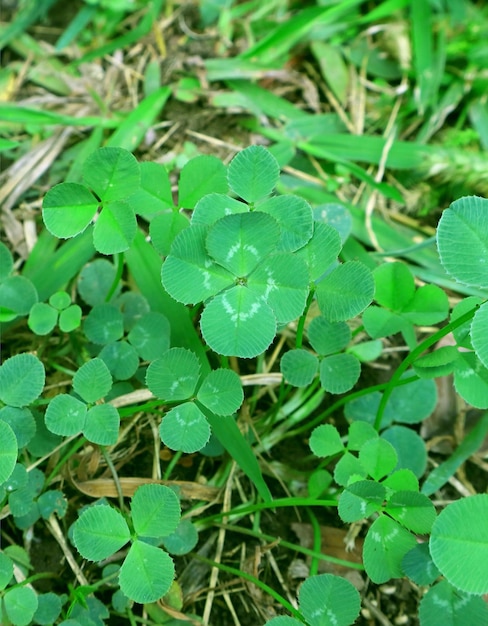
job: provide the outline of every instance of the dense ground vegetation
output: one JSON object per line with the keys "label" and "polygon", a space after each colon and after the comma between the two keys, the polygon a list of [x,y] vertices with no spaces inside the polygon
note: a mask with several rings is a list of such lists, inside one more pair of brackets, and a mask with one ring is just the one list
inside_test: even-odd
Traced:
{"label": "dense ground vegetation", "polygon": [[281,626],[341,624],[481,624],[487,622],[488,505],[487,501],[488,315],[486,311],[488,247],[488,10],[483,2],[460,0],[169,1],[159,0],[4,1],[0,24],[0,225],[0,521],[0,623],[5,624],[127,624]]}

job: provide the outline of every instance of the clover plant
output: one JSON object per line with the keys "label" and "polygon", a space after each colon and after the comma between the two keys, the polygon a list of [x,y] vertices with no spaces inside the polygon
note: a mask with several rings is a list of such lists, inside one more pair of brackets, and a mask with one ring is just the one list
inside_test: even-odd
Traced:
{"label": "clover plant", "polygon": [[[70,542],[63,548],[104,567],[77,574],[79,584],[60,594],[36,592],[27,551],[10,546],[0,549],[0,616],[7,625],[104,623],[111,613],[98,596],[104,588],[113,590],[111,611],[134,619],[132,603],[140,603],[163,624],[183,607],[174,558],[192,551],[198,543],[199,517],[184,516],[179,489],[152,483],[138,485],[128,505],[112,457],[130,417],[134,422],[147,411],[160,418],[157,426],[160,442],[175,454],[167,476],[182,453],[219,456],[226,452],[249,479],[256,507],[277,508],[255,450],[272,450],[273,432],[306,433],[317,467],[308,478],[308,505],[336,508],[340,525],[365,523],[362,566],[370,580],[378,585],[405,576],[422,589],[418,615],[422,626],[437,624],[439,605],[448,623],[487,623],[488,609],[481,596],[488,593],[488,526],[488,494],[474,495],[438,508],[430,497],[445,485],[462,463],[478,449],[488,430],[486,414],[447,460],[428,471],[426,446],[417,428],[434,410],[438,398],[435,379],[452,373],[457,393],[473,407],[488,409],[488,200],[472,197],[459,199],[443,212],[437,231],[437,247],[444,270],[471,294],[451,309],[443,288],[417,282],[408,264],[365,255],[359,260],[346,251],[351,219],[345,206],[334,204],[314,208],[300,196],[278,194],[280,166],[269,150],[256,145],[239,152],[227,167],[216,157],[198,156],[182,168],[175,195],[166,169],[158,163],[141,163],[122,147],[96,149],[84,162],[81,181],[59,183],[45,194],[42,217],[48,233],[40,237],[39,248],[46,251],[56,239],[72,239],[59,247],[57,259],[70,259],[69,272],[61,262],[45,285],[31,268],[31,278],[15,273],[12,254],[0,243],[0,319],[7,329],[25,319],[34,337],[34,351],[14,353],[0,365],[0,499],[5,513],[22,532],[44,519],[47,525],[62,519]],[[358,619],[361,595],[345,577],[314,572],[298,589],[298,608],[266,587],[290,614],[271,618],[268,626],[346,626]],[[102,498],[78,511],[70,510],[64,482],[84,445],[104,458],[114,478],[119,503]],[[249,371],[255,377],[266,351],[272,348],[280,387],[263,432],[244,430],[239,415],[255,410],[258,397],[243,392]],[[387,383],[371,387],[357,386],[364,364],[381,358],[385,339],[400,334],[409,350]],[[325,419],[343,406],[345,423]],[[451,332],[455,345],[435,347],[439,340]],[[445,324],[425,340],[423,327]]]}

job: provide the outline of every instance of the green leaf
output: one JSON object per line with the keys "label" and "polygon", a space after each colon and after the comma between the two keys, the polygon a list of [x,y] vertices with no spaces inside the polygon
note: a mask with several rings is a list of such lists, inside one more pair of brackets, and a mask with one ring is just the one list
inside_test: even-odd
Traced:
{"label": "green leaf", "polygon": [[323,424],[314,429],[310,438],[309,444],[312,451],[316,456],[323,457],[327,457],[332,456],[344,451],[345,448],[338,431],[335,427],[329,424]]}
{"label": "green leaf", "polygon": [[193,453],[202,449],[208,442],[211,434],[209,425],[202,411],[192,402],[185,402],[170,410],[164,417],[161,423],[159,431],[161,439],[165,445],[174,450],[189,453]]}
{"label": "green leaf", "polygon": [[304,310],[308,293],[308,273],[305,264],[298,258],[288,253],[278,253],[270,256],[263,260],[249,277],[247,285],[249,289],[260,296],[272,309],[279,324],[285,324],[297,319]]}
{"label": "green leaf", "polygon": [[479,521],[488,519],[488,494],[480,494],[464,498],[451,503],[441,512],[433,525],[430,540],[430,551],[435,565],[450,583],[458,589],[467,593],[480,595],[488,593],[488,525]]}
{"label": "green leaf", "polygon": [[93,403],[107,395],[112,386],[112,378],[109,370],[103,360],[96,358],[85,363],[75,374],[73,378],[73,389],[86,403]]}
{"label": "green leaf", "polygon": [[383,344],[378,338],[377,340],[367,341],[351,345],[347,348],[347,352],[353,355],[361,362],[368,362],[377,360],[381,356],[383,349]]}
{"label": "green leaf", "polygon": [[346,347],[351,338],[351,331],[348,325],[344,322],[331,322],[321,316],[312,319],[307,329],[308,338],[313,348],[318,354],[326,356],[340,351]]}
{"label": "green leaf", "polygon": [[291,617],[287,616],[277,616],[266,622],[265,626],[302,626],[303,622]]}
{"label": "green leaf", "polygon": [[53,307],[59,311],[63,310],[70,306],[71,302],[71,296],[64,291],[58,291],[50,296],[49,300],[49,304]]}
{"label": "green leaf", "polygon": [[350,523],[355,522],[368,517],[373,514],[381,510],[383,502],[386,496],[386,489],[379,483],[369,480],[360,480],[349,485],[342,493],[339,498],[338,511],[340,518],[345,522]]}
{"label": "green leaf", "polygon": [[[451,313],[450,321],[453,322],[476,306],[480,305],[484,302],[482,298],[475,296],[466,297],[455,305]],[[473,349],[470,333],[472,323],[472,319],[470,319],[453,330],[452,332],[458,346],[471,350]]]}
{"label": "green leaf", "polygon": [[13,562],[4,552],[0,552],[0,591],[6,588],[12,578],[13,574]]}
{"label": "green leaf", "polygon": [[281,236],[277,246],[277,250],[285,252],[293,252],[304,246],[312,237],[314,226],[312,210],[309,204],[302,198],[292,195],[285,195],[281,196],[274,196],[259,205],[259,211],[267,213],[273,217],[278,223],[281,231]]}
{"label": "green leaf", "polygon": [[434,380],[420,379],[409,384],[396,387],[391,394],[387,405],[388,409],[388,414],[397,422],[412,424],[418,423],[428,417],[434,410],[437,403],[437,388]]}
{"label": "green leaf", "polygon": [[142,294],[135,291],[126,291],[117,298],[114,303],[120,310],[123,316],[124,331],[130,332],[135,325],[139,322],[141,318],[150,312],[151,308],[146,298]]}
{"label": "green leaf", "polygon": [[83,166],[83,180],[88,187],[93,190],[104,204],[124,199],[133,194],[139,186],[141,181],[139,164],[133,155],[126,150],[116,147],[103,147],[92,153],[86,160]]}
{"label": "green leaf", "polygon": [[322,387],[330,393],[338,394],[347,392],[355,385],[359,378],[361,369],[358,359],[353,354],[336,354],[338,355],[327,356],[321,361],[319,374]]}
{"label": "green leaf", "polygon": [[209,257],[205,245],[205,240],[207,232],[207,227],[197,225],[181,231],[176,237],[172,245],[170,253],[162,265],[162,284],[172,298],[185,304],[194,304],[206,300],[234,283],[234,277],[226,270],[212,261]]}
{"label": "green leaf", "polygon": [[84,323],[84,331],[88,339],[94,343],[104,345],[112,343],[116,341],[122,337],[124,333],[122,313],[113,305],[106,303],[94,306],[87,316]]}
{"label": "green leaf", "polygon": [[120,417],[116,408],[109,404],[100,404],[92,407],[88,410],[83,428],[83,433],[88,440],[99,445],[115,445],[118,439],[120,422]]}
{"label": "green leaf", "polygon": [[358,458],[347,451],[338,462],[334,469],[334,478],[336,483],[342,486],[345,486],[358,480],[367,478],[367,472],[366,470]]}
{"label": "green leaf", "polygon": [[332,322],[341,321],[353,318],[364,310],[372,301],[374,294],[374,281],[371,271],[359,261],[347,261],[335,269],[317,284],[316,294],[320,310],[326,319]]}
{"label": "green leaf", "polygon": [[304,387],[309,386],[316,374],[318,369],[318,358],[307,350],[299,349],[286,351],[280,360],[280,369],[286,382],[297,387]]}
{"label": "green leaf", "polygon": [[219,193],[226,193],[228,189],[226,174],[227,174],[225,165],[216,157],[208,155],[201,155],[194,158],[187,162],[181,171],[178,186],[179,193],[178,198],[178,205],[187,209],[193,208],[202,197],[212,192]]}
{"label": "green leaf", "polygon": [[225,216],[233,214],[249,212],[249,205],[223,194],[209,193],[199,200],[192,213],[191,220],[192,226],[197,225],[210,226]]}
{"label": "green leaf", "polygon": [[395,469],[410,469],[419,479],[424,473],[427,466],[427,452],[424,440],[413,430],[404,426],[394,425],[384,431],[381,436],[393,446],[398,456],[398,461]]}
{"label": "green leaf", "polygon": [[7,481],[14,470],[17,461],[18,451],[18,446],[16,437],[11,427],[0,418],[0,440],[2,444],[0,448],[0,485]]}
{"label": "green leaf", "polygon": [[401,312],[414,296],[415,290],[415,285],[413,276],[410,270],[406,264],[398,262],[384,263],[375,269],[373,273],[375,281],[375,301],[379,304],[395,312]]}
{"label": "green leaf", "polygon": [[52,592],[38,594],[38,606],[33,618],[36,624],[40,624],[42,626],[49,626],[57,620],[62,610],[62,601],[60,596]]}
{"label": "green leaf", "polygon": [[234,157],[228,168],[228,181],[229,185],[236,195],[242,198],[247,202],[253,204],[271,194],[278,180],[280,169],[278,163],[268,150],[261,146],[249,146]]}
{"label": "green leaf", "polygon": [[398,458],[395,450],[389,442],[381,438],[368,440],[362,447],[359,452],[359,460],[370,476],[375,480],[379,480],[389,474],[396,467]]}
{"label": "green leaf", "polygon": [[58,312],[51,306],[49,304],[37,302],[32,307],[29,314],[28,323],[29,328],[36,334],[41,336],[49,334],[53,330],[56,325],[58,317]]}
{"label": "green leaf", "polygon": [[49,232],[56,237],[64,239],[72,237],[84,231],[93,219],[99,207],[99,202],[85,186],[75,182],[66,182],[53,186],[46,194],[43,201],[43,221]]}
{"label": "green leaf", "polygon": [[43,364],[36,356],[26,353],[22,353],[6,359],[0,367],[0,400],[6,404],[15,407],[23,407],[35,401],[40,395],[43,389],[45,381],[45,372]]}
{"label": "green leaf", "polygon": [[419,607],[419,615],[421,626],[435,626],[439,625],[440,609],[442,612],[442,624],[445,626],[458,626],[466,624],[483,624],[488,623],[488,606],[483,598],[463,593],[449,584],[444,579],[428,590],[421,600]]}
{"label": "green leaf", "polygon": [[175,531],[179,523],[181,515],[181,510],[179,501],[177,496],[173,490],[163,485],[153,484],[147,484],[139,487],[136,491],[131,502],[131,511],[134,528],[137,534],[142,537],[151,537],[158,538],[167,536]]}
{"label": "green leaf", "polygon": [[187,519],[182,519],[173,533],[164,537],[163,546],[170,554],[177,555],[183,555],[188,553],[194,549],[198,542],[198,532],[193,524]]}
{"label": "green leaf", "polygon": [[363,553],[363,560],[366,572],[372,581],[377,584],[382,584],[393,578],[399,578],[404,575],[401,564],[404,557],[416,544],[416,537],[401,526],[396,521],[382,514],[373,523],[368,531],[364,542]]}
{"label": "green leaf", "polygon": [[407,529],[415,533],[422,534],[429,534],[436,517],[436,512],[433,504],[428,497],[420,493],[413,491],[398,491],[391,496],[385,507],[385,511],[394,519]]}
{"label": "green leaf", "polygon": [[2,281],[9,276],[13,270],[13,258],[11,252],[3,242],[0,242],[0,281]]}
{"label": "green leaf", "polygon": [[110,343],[101,350],[98,356],[105,363],[113,377],[119,380],[126,380],[132,377],[136,372],[139,366],[139,358],[135,348],[123,340]]}
{"label": "green leaf", "polygon": [[59,317],[59,327],[62,332],[68,333],[80,327],[81,324],[82,310],[78,305],[75,304],[70,306],[66,309],[60,312]]}
{"label": "green leaf", "polygon": [[296,251],[296,255],[304,260],[308,268],[310,279],[315,282],[322,277],[326,271],[336,260],[342,246],[340,236],[337,230],[329,225],[315,222],[313,236],[303,247]]}
{"label": "green leaf", "polygon": [[449,310],[449,303],[447,295],[444,290],[436,285],[424,285],[417,289],[413,298],[403,310],[402,315],[409,321],[417,325],[432,325],[444,320],[448,316]]}
{"label": "green leaf", "polygon": [[485,367],[488,367],[488,342],[487,338],[488,334],[488,303],[483,303],[476,312],[472,321],[470,333],[472,344],[478,358]]}
{"label": "green leaf", "polygon": [[361,421],[355,421],[350,424],[348,432],[348,438],[347,449],[350,451],[359,451],[367,441],[378,438],[378,433],[371,424]]}
{"label": "green leaf", "polygon": [[103,254],[114,254],[126,251],[130,246],[135,236],[137,229],[137,222],[133,211],[131,207],[127,202],[121,201],[112,201],[104,206],[94,226],[93,241],[95,247],[97,251]]}
{"label": "green leaf", "polygon": [[27,315],[31,309],[38,301],[38,294],[34,286],[31,281],[23,276],[10,276],[0,283],[0,322],[7,322],[13,320],[20,315]]}
{"label": "green leaf", "polygon": [[423,356],[416,360],[413,365],[413,369],[418,376],[422,378],[435,378],[448,375],[454,370],[455,362],[459,355],[457,347],[453,346],[443,346]]}
{"label": "green leaf", "polygon": [[84,558],[91,561],[98,561],[109,557],[125,545],[130,540],[130,531],[124,518],[120,512],[108,505],[99,504],[85,509],[73,526],[73,540],[77,549]]}
{"label": "green leaf", "polygon": [[64,517],[67,511],[68,503],[63,493],[57,490],[48,490],[41,494],[38,499],[39,511],[41,516],[46,520],[55,512],[59,518]]}
{"label": "green leaf", "polygon": [[183,230],[189,227],[189,220],[183,213],[173,212],[156,215],[151,221],[149,230],[152,243],[157,252],[163,256],[167,256],[170,252],[175,237]]}
{"label": "green leaf", "polygon": [[259,297],[246,287],[239,284],[215,297],[205,306],[200,322],[203,338],[210,348],[219,354],[247,358],[252,358],[264,352],[274,339],[276,332],[276,318],[271,308]]}
{"label": "green leaf", "polygon": [[242,404],[244,398],[241,381],[238,375],[233,370],[227,369],[219,368],[210,372],[203,382],[197,394],[197,399],[216,415],[230,415],[236,412]]}
{"label": "green leaf", "polygon": [[375,306],[369,306],[363,313],[362,319],[365,329],[369,336],[375,339],[390,336],[399,332],[407,333],[411,325],[405,318],[388,310]]}
{"label": "green leaf", "polygon": [[156,312],[150,312],[142,317],[132,328],[128,336],[131,345],[135,347],[140,357],[145,360],[151,361],[159,357],[170,348],[170,325],[168,320],[163,314]]}
{"label": "green leaf", "polygon": [[240,213],[223,217],[210,227],[206,239],[206,247],[209,254],[216,262],[237,277],[244,277],[249,275],[265,257],[275,250],[279,235],[279,227],[275,219],[265,213],[257,211],[250,213]]}
{"label": "green leaf", "polygon": [[386,477],[382,482],[385,487],[392,492],[401,491],[412,491],[419,492],[419,483],[417,478],[411,470],[407,469],[400,469],[398,470],[394,470],[393,473]]}
{"label": "green leaf", "polygon": [[434,564],[430,554],[428,543],[420,543],[404,555],[401,566],[406,576],[407,576],[417,584],[421,586],[428,586],[434,583],[441,573]]}
{"label": "green leaf", "polygon": [[173,209],[173,200],[172,196],[171,185],[168,174],[164,165],[154,162],[146,161],[139,164],[141,179],[140,186],[133,194],[126,198],[136,213],[149,220],[161,212]]}
{"label": "green leaf", "polygon": [[488,287],[488,274],[486,267],[488,256],[488,221],[486,217],[488,206],[488,200],[480,197],[471,196],[459,199],[452,203],[448,209],[443,212],[437,228],[437,243],[441,262],[445,270],[458,281],[469,286]]}
{"label": "green leaf", "polygon": [[93,306],[105,303],[106,298],[112,287],[116,274],[116,268],[112,263],[105,259],[97,259],[85,265],[81,271],[78,279],[77,288],[81,297],[88,305]]}
{"label": "green leaf", "polygon": [[488,408],[488,368],[485,368],[474,352],[459,352],[459,357],[454,363],[454,381],[455,389],[466,402],[477,408],[483,409]]}
{"label": "green leaf", "polygon": [[140,541],[136,540],[132,545],[119,572],[119,585],[125,595],[136,602],[143,604],[154,602],[166,594],[170,587],[174,578],[174,565],[170,556],[161,549]]}
{"label": "green leaf", "polygon": [[344,578],[330,574],[322,574],[307,578],[300,588],[299,593],[300,610],[310,626],[348,626],[354,623],[359,614],[361,601],[358,591],[349,581]]}
{"label": "green leaf", "polygon": [[65,394],[59,394],[51,400],[46,410],[45,417],[45,423],[48,430],[57,435],[70,436],[80,433],[84,427],[86,418],[87,408],[85,404],[72,396]]}
{"label": "green leaf", "polygon": [[16,626],[26,626],[31,623],[33,617],[38,606],[38,597],[34,590],[26,586],[21,586],[7,590],[3,598],[3,603],[8,619]]}
{"label": "green leaf", "polygon": [[200,362],[193,352],[184,348],[175,347],[169,350],[160,358],[152,362],[147,369],[146,378],[146,383],[153,394],[157,397],[171,402],[188,399],[194,394],[200,374]]}

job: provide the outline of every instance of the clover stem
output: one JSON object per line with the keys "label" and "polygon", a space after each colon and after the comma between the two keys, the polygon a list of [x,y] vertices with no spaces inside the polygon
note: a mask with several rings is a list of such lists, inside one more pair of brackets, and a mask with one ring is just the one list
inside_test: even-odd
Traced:
{"label": "clover stem", "polygon": [[302,347],[303,339],[303,335],[304,327],[308,312],[314,298],[315,288],[311,286],[310,292],[307,299],[304,310],[298,322],[297,329],[295,347],[298,349]]}

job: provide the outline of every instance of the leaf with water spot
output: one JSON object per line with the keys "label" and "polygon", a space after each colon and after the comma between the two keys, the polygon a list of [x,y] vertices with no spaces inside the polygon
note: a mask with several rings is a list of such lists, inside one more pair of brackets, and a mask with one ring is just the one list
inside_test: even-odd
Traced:
{"label": "leaf with water spot", "polygon": [[252,358],[264,352],[274,339],[276,332],[276,319],[272,309],[257,295],[245,286],[239,284],[219,294],[210,301],[205,308],[200,321],[202,336],[211,349],[220,354],[245,358]]}

